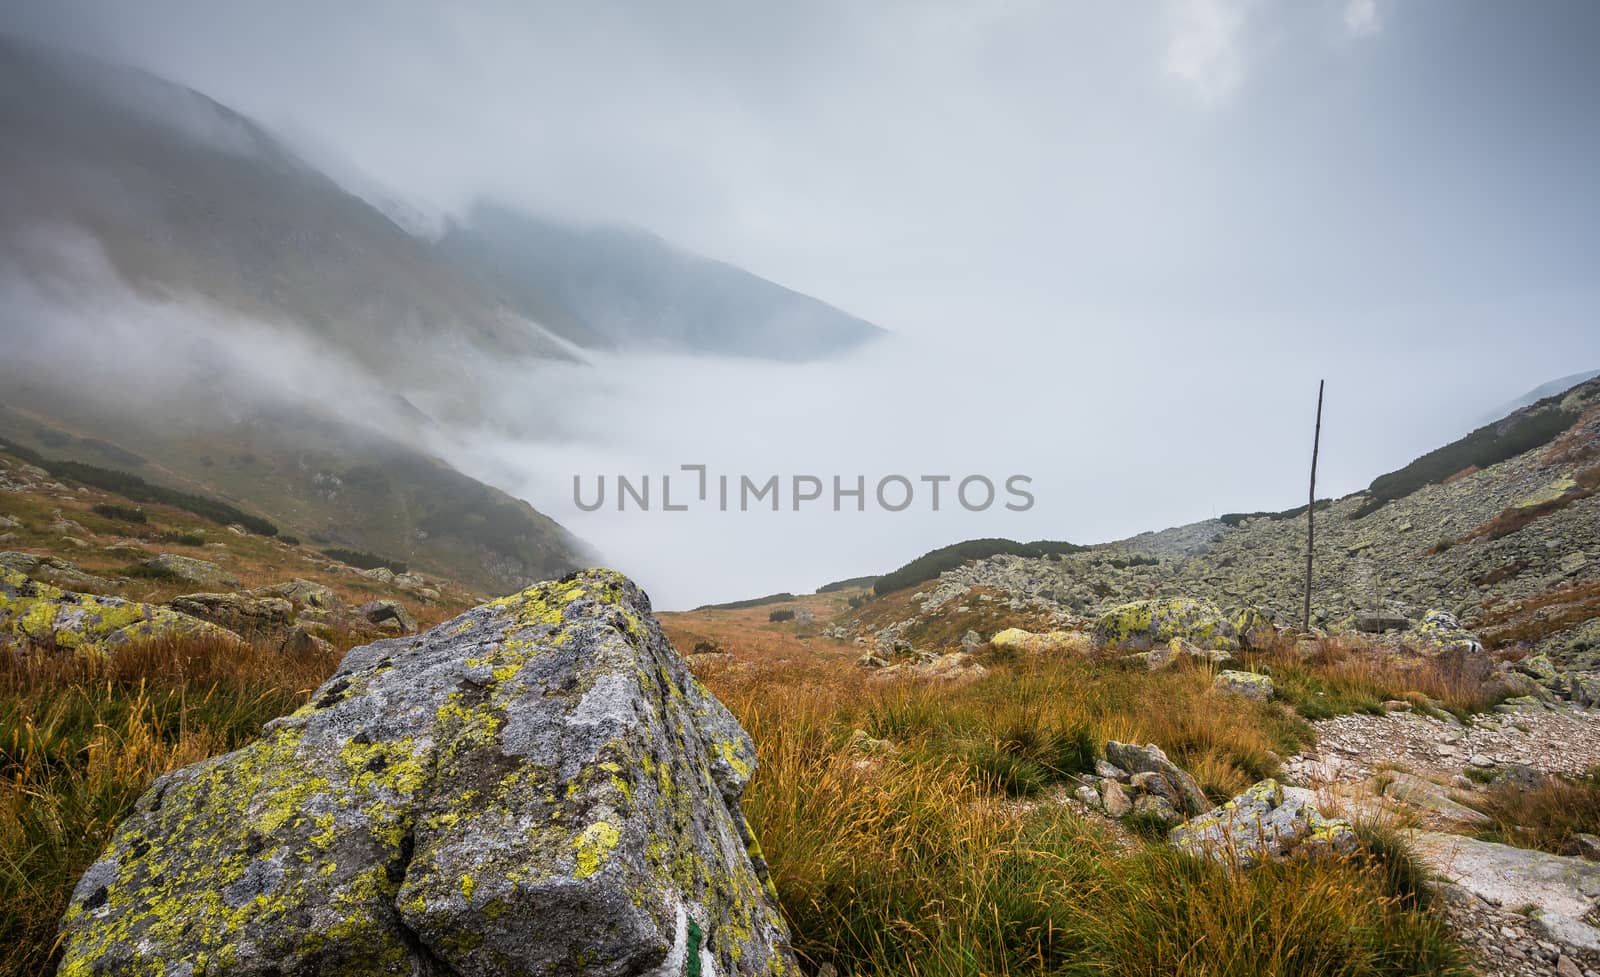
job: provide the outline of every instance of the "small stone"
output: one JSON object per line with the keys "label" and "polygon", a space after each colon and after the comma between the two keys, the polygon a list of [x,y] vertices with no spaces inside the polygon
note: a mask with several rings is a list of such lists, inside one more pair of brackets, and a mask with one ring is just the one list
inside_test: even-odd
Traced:
{"label": "small stone", "polygon": [[1104,778],[1100,781],[1100,804],[1109,816],[1119,819],[1129,814],[1133,808],[1133,802],[1120,782],[1114,779]]}

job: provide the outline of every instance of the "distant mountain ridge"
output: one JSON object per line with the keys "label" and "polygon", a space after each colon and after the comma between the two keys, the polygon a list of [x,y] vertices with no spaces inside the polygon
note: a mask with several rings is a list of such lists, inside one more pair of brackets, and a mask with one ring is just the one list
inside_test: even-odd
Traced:
{"label": "distant mountain ridge", "polygon": [[672,350],[788,360],[810,360],[865,343],[883,334],[881,329],[809,296],[784,288],[736,267],[681,251],[658,237],[626,228],[573,226],[520,213],[502,204],[483,202],[462,221],[450,224],[438,246],[463,269],[484,278],[510,307],[579,345],[592,348]]}

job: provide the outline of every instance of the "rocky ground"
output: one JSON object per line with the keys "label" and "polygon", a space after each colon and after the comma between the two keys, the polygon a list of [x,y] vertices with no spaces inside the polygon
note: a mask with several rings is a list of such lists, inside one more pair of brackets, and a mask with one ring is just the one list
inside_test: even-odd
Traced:
{"label": "rocky ground", "polygon": [[1410,712],[1341,716],[1315,723],[1317,747],[1285,761],[1287,775],[1330,808],[1389,823],[1416,825],[1412,843],[1425,862],[1447,882],[1439,887],[1441,908],[1477,955],[1481,972],[1488,975],[1561,974],[1570,977],[1600,973],[1600,887],[1600,864],[1585,857],[1561,856],[1480,841],[1472,836],[1489,821],[1472,806],[1490,777],[1512,777],[1533,786],[1546,774],[1580,774],[1600,766],[1600,721],[1594,711],[1567,707],[1475,717],[1471,722]]}
{"label": "rocky ground", "polygon": [[[1568,394],[1562,406],[1582,418],[1562,438],[1481,470],[1470,469],[1362,515],[1370,496],[1358,492],[1317,511],[1313,623],[1331,630],[1352,627],[1359,616],[1389,616],[1415,623],[1431,608],[1450,612],[1497,644],[1529,641],[1567,665],[1590,670],[1600,664],[1600,496],[1586,487],[1600,458],[1600,382],[1591,381]],[[1263,515],[1227,521],[1211,520],[1140,535],[1078,553],[1039,559],[1005,556],[970,563],[920,588],[922,610],[928,613],[979,589],[1007,596],[1013,606],[1066,616],[1093,616],[1125,601],[1156,596],[1185,596],[1206,599],[1224,607],[1247,604],[1261,607],[1285,623],[1298,620],[1304,576],[1305,516],[1288,518]]]}

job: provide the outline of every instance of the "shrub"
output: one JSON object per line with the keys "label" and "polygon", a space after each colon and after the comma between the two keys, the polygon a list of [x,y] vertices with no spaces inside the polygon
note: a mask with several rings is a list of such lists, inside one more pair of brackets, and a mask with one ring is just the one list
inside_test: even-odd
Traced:
{"label": "shrub", "polygon": [[794,609],[781,609],[770,611],[768,618],[769,622],[777,623],[791,621],[796,617]]}
{"label": "shrub", "polygon": [[815,591],[819,594],[830,593],[848,589],[863,588],[872,586],[878,578],[876,575],[866,575],[832,582],[824,585]]}
{"label": "shrub", "polygon": [[[1247,519],[1266,518],[1272,521],[1283,521],[1298,518],[1307,512],[1309,505],[1302,505],[1297,507],[1277,512],[1260,511],[1247,513],[1224,513],[1218,520],[1231,527],[1237,527]],[[1331,507],[1334,501],[1330,499],[1319,499],[1316,503],[1316,508],[1319,512]]]}
{"label": "shrub", "polygon": [[735,610],[746,609],[779,602],[797,600],[796,596],[787,592],[782,592],[754,598],[716,604],[701,605],[694,610]]}
{"label": "shrub", "polygon": [[383,567],[397,574],[407,572],[408,566],[405,562],[391,560],[366,551],[339,547],[332,547],[321,550],[323,554],[335,560],[360,569],[368,570]]}
{"label": "shrub", "polygon": [[104,517],[120,521],[143,524],[148,522],[146,515],[141,509],[105,503],[93,505],[92,511]]}

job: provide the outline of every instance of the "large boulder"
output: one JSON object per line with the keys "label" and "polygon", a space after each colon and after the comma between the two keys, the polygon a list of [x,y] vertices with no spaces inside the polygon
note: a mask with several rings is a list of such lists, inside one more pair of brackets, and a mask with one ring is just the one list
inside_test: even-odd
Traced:
{"label": "large boulder", "polygon": [[293,621],[293,605],[286,599],[274,597],[257,597],[236,593],[198,593],[175,597],[168,605],[174,610],[218,625],[241,635],[254,636],[281,636],[289,630]]}
{"label": "large boulder", "polygon": [[15,551],[0,552],[0,568],[20,573],[32,579],[64,588],[85,588],[104,589],[113,586],[111,581],[84,571],[74,564],[54,557]]}
{"label": "large boulder", "polygon": [[1217,674],[1213,682],[1213,689],[1222,694],[1237,696],[1261,702],[1271,700],[1275,690],[1271,678],[1265,674],[1236,670],[1224,670]]}
{"label": "large boulder", "polygon": [[642,591],[616,573],[592,569],[479,607],[420,636],[384,640],[354,650],[300,711],[272,723],[256,744],[161,777],[136,806],[73,893],[64,921],[66,974],[203,973],[214,975],[428,974],[565,975],[794,974],[796,970],[764,861],[739,804],[756,760],[753,744],[730,713],[703,689],[665,639]]}
{"label": "large boulder", "polygon": [[410,614],[402,605],[390,600],[375,600],[362,605],[358,608],[358,612],[367,622],[382,629],[405,634],[416,633],[417,624]]}
{"label": "large boulder", "polygon": [[1228,650],[1239,647],[1237,628],[1226,616],[1212,604],[1187,598],[1136,600],[1114,608],[1098,618],[1094,630],[1094,638],[1101,644],[1131,651],[1148,651],[1156,644],[1167,644],[1174,638],[1182,638],[1202,648]]}
{"label": "large boulder", "polygon": [[1012,627],[996,632],[990,639],[990,646],[997,651],[1027,654],[1057,654],[1078,650],[1085,645],[1082,636],[1076,632],[1060,630],[1038,633]]}
{"label": "large boulder", "polygon": [[239,586],[239,580],[215,563],[197,558],[176,554],[161,554],[143,561],[143,566],[162,575],[207,587],[231,588]]}
{"label": "large boulder", "polygon": [[1353,827],[1345,820],[1325,817],[1299,797],[1286,798],[1283,790],[1274,780],[1264,780],[1223,805],[1172,829],[1168,841],[1180,851],[1250,867],[1270,859],[1329,852],[1346,853],[1354,850],[1358,842]]}
{"label": "large boulder", "polygon": [[131,642],[172,636],[214,639],[232,644],[239,643],[238,635],[212,624],[162,606],[131,601],[116,597],[75,593],[33,579],[13,570],[0,569],[0,645],[35,649],[106,653]]}

